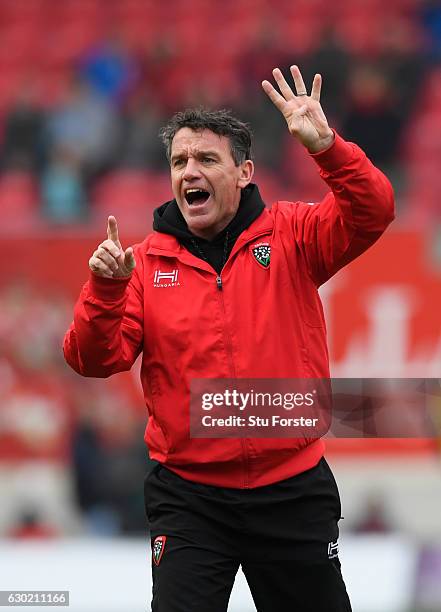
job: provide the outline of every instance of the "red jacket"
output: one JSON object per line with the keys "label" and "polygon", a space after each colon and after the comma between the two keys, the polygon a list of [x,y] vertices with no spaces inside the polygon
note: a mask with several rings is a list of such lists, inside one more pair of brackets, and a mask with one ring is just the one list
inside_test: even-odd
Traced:
{"label": "red jacket", "polygon": [[[238,238],[221,274],[223,289],[219,290],[216,282],[217,274],[208,263],[190,253],[173,236],[155,232],[135,247],[136,268],[130,279],[107,279],[91,274],[75,307],[74,321],[65,336],[64,349],[66,360],[76,371],[85,376],[104,377],[130,368],[139,353],[143,351],[141,377],[149,417],[145,438],[152,457],[188,480],[219,486],[245,488],[266,485],[292,476],[316,465],[325,448],[321,440],[287,439],[193,439],[189,437],[189,384],[195,378],[320,378],[329,376],[325,322],[317,288],[341,268],[373,244],[393,219],[393,193],[389,182],[356,145],[347,143],[337,136],[332,148],[313,156],[320,167],[320,174],[332,190],[319,204],[278,202],[259,216]],[[262,241],[271,244],[271,261],[267,269],[257,263],[252,254],[252,247]],[[158,273],[170,273],[169,277],[158,277]]]}

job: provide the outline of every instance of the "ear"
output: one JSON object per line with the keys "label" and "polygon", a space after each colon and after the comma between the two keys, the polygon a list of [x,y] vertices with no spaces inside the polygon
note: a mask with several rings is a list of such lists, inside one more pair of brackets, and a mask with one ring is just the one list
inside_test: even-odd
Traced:
{"label": "ear", "polygon": [[241,188],[245,187],[251,182],[254,172],[254,164],[251,160],[247,160],[241,164],[240,169],[240,173],[237,185]]}

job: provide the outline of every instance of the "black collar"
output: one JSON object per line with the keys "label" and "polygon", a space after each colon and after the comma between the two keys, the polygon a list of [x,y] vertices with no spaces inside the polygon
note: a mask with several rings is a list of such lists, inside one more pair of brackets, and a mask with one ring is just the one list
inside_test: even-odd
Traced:
{"label": "black collar", "polygon": [[225,228],[211,240],[206,240],[191,233],[175,200],[165,203],[154,211],[153,230],[175,236],[182,245],[195,255],[207,261],[219,274],[239,235],[261,214],[265,207],[256,184],[250,184],[243,190],[238,210],[235,216]]}

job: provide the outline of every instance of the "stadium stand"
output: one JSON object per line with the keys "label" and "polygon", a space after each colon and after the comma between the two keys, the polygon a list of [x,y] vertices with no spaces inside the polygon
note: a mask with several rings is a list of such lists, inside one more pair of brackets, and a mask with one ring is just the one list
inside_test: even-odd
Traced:
{"label": "stadium stand", "polygon": [[[370,149],[373,160],[391,176],[398,198],[398,218],[390,233],[366,256],[325,285],[322,294],[327,314],[333,375],[340,377],[364,376],[437,377],[441,369],[440,273],[441,233],[441,38],[439,32],[439,3],[416,0],[224,0],[220,3],[201,0],[0,0],[0,240],[3,246],[0,284],[0,535],[55,537],[83,533],[144,534],[141,497],[130,484],[149,465],[139,444],[146,417],[135,371],[105,382],[78,379],[63,363],[59,344],[71,316],[73,299],[87,276],[87,261],[110,213],[116,216],[127,244],[141,240],[150,229],[153,208],[171,198],[168,168],[155,134],[174,110],[196,104],[231,108],[255,129],[256,180],[268,205],[276,199],[316,201],[326,192],[314,166],[272,113],[259,86],[276,64],[285,69],[294,61],[303,67],[309,83],[317,70],[324,74],[323,106],[344,136],[355,124],[354,139]],[[329,440],[329,455],[336,464],[350,518],[343,530],[362,524],[365,503],[374,492],[394,529],[440,544],[439,439],[423,440]],[[380,524],[380,517],[369,516],[369,526]],[[108,479],[109,487],[99,490],[98,480]],[[41,484],[29,488],[29,478]],[[87,480],[88,467],[95,481]]]}

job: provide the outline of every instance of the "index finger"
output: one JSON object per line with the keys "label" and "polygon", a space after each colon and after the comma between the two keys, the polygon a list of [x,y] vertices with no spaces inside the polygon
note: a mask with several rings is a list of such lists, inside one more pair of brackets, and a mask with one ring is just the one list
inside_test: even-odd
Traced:
{"label": "index finger", "polygon": [[113,242],[117,243],[119,242],[118,231],[117,222],[115,217],[113,216],[109,216],[108,218],[107,233],[108,239],[112,240]]}
{"label": "index finger", "polygon": [[286,101],[284,97],[273,87],[269,81],[265,80],[262,83],[262,87],[265,92],[276,107],[283,113],[285,109],[286,105]]}

